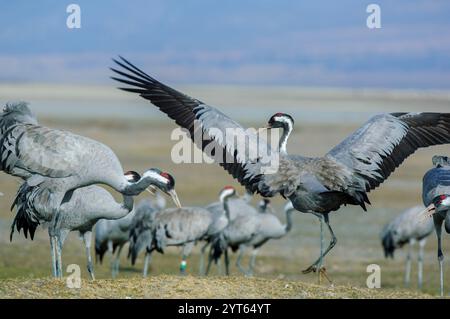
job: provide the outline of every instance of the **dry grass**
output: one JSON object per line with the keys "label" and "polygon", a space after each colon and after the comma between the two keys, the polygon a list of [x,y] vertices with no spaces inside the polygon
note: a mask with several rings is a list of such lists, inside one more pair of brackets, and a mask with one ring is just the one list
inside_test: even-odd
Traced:
{"label": "dry grass", "polygon": [[316,285],[302,282],[273,279],[233,277],[228,278],[222,277],[204,277],[165,275],[160,275],[145,279],[138,278],[111,280],[101,280],[91,281],[83,280],[80,289],[69,289],[64,281],[49,278],[35,279],[11,279],[0,281],[0,298],[122,298],[179,298],[183,299],[198,298],[262,298],[266,299],[273,298],[342,298],[424,298],[431,298],[432,296],[399,289],[372,289],[347,286]]}

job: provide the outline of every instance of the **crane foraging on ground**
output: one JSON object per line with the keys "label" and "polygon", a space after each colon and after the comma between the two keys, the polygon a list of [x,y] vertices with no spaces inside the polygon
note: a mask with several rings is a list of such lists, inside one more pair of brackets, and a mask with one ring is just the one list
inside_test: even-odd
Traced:
{"label": "crane foraging on ground", "polygon": [[[236,261],[236,265],[241,272],[248,276],[253,276],[256,257],[260,247],[268,241],[272,239],[278,239],[283,237],[292,229],[292,212],[295,210],[291,202],[286,203],[284,210],[286,215],[286,223],[284,226],[278,218],[267,210],[270,201],[266,200],[262,200],[260,204],[260,212],[256,214],[244,214],[230,221],[228,225],[223,231],[218,241],[216,241],[213,247],[214,251],[213,254],[217,258],[230,247],[233,252],[239,250],[239,254]],[[243,256],[248,248],[253,248],[247,271],[241,264]],[[230,194],[224,199],[224,208],[228,217],[228,199],[236,194],[234,189],[230,189]],[[226,263],[230,263],[227,257]],[[227,269],[230,268],[226,265]]]}
{"label": "crane foraging on ground", "polygon": [[419,243],[418,264],[418,288],[421,289],[423,280],[423,264],[424,248],[427,238],[432,232],[434,228],[432,220],[428,219],[424,220],[422,214],[424,207],[422,206],[416,206],[406,210],[384,226],[380,237],[386,258],[394,258],[394,251],[398,248],[400,248],[406,244],[409,246],[406,257],[405,276],[404,278],[405,286],[409,286],[411,269],[411,256],[413,247],[417,241]]}
{"label": "crane foraging on ground", "polygon": [[440,273],[440,293],[442,297],[444,294],[444,267],[443,262],[444,258],[441,241],[442,225],[444,223],[446,232],[450,234],[450,158],[446,156],[433,156],[432,161],[434,167],[428,171],[426,173],[423,178],[423,185],[422,196],[423,202],[426,208],[425,211],[428,215],[432,214],[433,218],[433,221],[438,242],[438,249],[437,253],[438,257]]}
{"label": "crane foraging on ground", "polygon": [[[149,101],[190,133],[190,137],[197,145],[251,192],[258,192],[264,197],[282,196],[290,200],[296,210],[305,213],[312,213],[321,218],[325,223],[332,238],[328,246],[311,266],[304,270],[304,273],[321,270],[323,259],[335,245],[337,240],[329,221],[329,214],[344,205],[359,205],[366,211],[366,204],[370,204],[368,192],[382,184],[406,158],[420,148],[434,145],[450,143],[450,113],[389,113],[377,115],[372,118],[352,134],[322,157],[309,157],[288,154],[286,148],[287,140],[294,127],[294,119],[286,113],[276,113],[269,119],[268,128],[278,128],[283,131],[277,149],[273,148],[253,130],[246,130],[239,124],[215,108],[188,96],[156,80],[123,58],[114,61],[120,70],[112,68],[116,76],[112,78],[126,85],[123,90],[139,94],[143,98]],[[193,138],[202,135],[203,139]]]}
{"label": "crane foraging on ground", "polygon": [[181,208],[168,208],[160,211],[152,212],[152,217],[148,220],[143,220],[142,224],[133,231],[134,240],[130,240],[130,253],[133,265],[144,244],[146,251],[143,276],[147,276],[147,268],[151,260],[151,254],[155,250],[163,254],[165,248],[169,246],[182,246],[182,259],[180,265],[180,273],[185,275],[187,263],[187,259],[196,243],[216,233],[216,226],[212,215],[207,209],[200,207],[183,207]]}
{"label": "crane foraging on ground", "polygon": [[[123,203],[117,203],[111,194],[103,188],[95,185],[88,186],[76,189],[69,200],[61,204],[59,211],[58,222],[60,226],[56,235],[56,241],[50,240],[53,272],[58,277],[62,277],[62,263],[61,256],[64,243],[67,236],[71,231],[78,231],[85,244],[87,260],[87,268],[90,275],[91,279],[95,279],[90,250],[92,229],[96,222],[102,218],[113,219],[118,219],[124,217],[132,211],[133,207],[133,197],[125,195],[123,195]],[[25,238],[29,233],[32,240],[39,224],[44,222],[49,223],[52,219],[55,212],[52,208],[47,206],[47,201],[48,193],[40,191],[39,185],[31,187],[25,181],[19,189],[13,205],[17,208],[17,213],[11,227],[10,241],[16,228],[19,232],[22,228]],[[136,182],[141,178],[139,174],[132,171],[128,171],[124,175],[129,182]]]}
{"label": "crane foraging on ground", "polygon": [[[223,207],[218,206],[216,202],[205,207],[186,207],[181,209],[147,210],[146,215],[142,214],[140,218],[135,217],[136,221],[130,235],[130,254],[133,264],[141,250],[145,248],[146,252],[144,266],[143,277],[147,276],[149,263],[151,258],[151,253],[155,250],[162,252],[166,246],[183,246],[182,260],[180,266],[181,273],[185,273],[186,265],[186,260],[195,244],[200,241],[206,241],[206,244],[202,247],[201,251],[200,274],[203,274],[204,260],[204,253],[206,248],[210,243],[212,238],[219,234],[228,224],[228,220],[224,214]],[[239,198],[234,213],[239,214],[238,207],[246,202],[247,198]],[[219,194],[220,201],[222,201],[226,187]]]}
{"label": "crane foraging on ground", "polygon": [[[69,201],[77,188],[89,186],[95,184],[104,184],[127,196],[137,195],[152,185],[161,189],[173,198],[176,204],[180,206],[179,200],[173,186],[175,181],[170,175],[157,169],[147,170],[137,182],[130,182],[123,174],[123,168],[115,153],[107,146],[97,141],[65,131],[47,128],[39,125],[36,118],[25,102],[6,104],[0,117],[0,171],[25,179],[23,190],[34,189],[34,196],[39,196],[42,201],[41,206],[48,210],[52,210],[52,219],[49,225],[49,233],[51,238],[52,246],[57,249],[57,237],[60,236],[59,211],[62,204]],[[55,251],[51,256],[55,256],[59,253]],[[62,276],[55,272],[53,276]]]}
{"label": "crane foraging on ground", "polygon": [[95,241],[96,261],[101,263],[106,250],[111,254],[111,270],[113,279],[118,276],[120,264],[120,255],[124,245],[130,240],[130,234],[136,226],[136,219],[145,218],[146,210],[160,210],[164,208],[166,204],[165,198],[161,196],[159,192],[156,192],[156,200],[143,199],[135,207],[131,213],[124,217],[116,220],[103,219],[98,222],[95,228]]}

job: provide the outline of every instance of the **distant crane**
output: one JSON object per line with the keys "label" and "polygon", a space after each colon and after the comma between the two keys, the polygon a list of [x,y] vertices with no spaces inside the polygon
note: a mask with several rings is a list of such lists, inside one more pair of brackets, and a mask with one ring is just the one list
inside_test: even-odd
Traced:
{"label": "distant crane", "polygon": [[96,260],[101,263],[104,255],[106,251],[110,252],[112,257],[111,262],[111,270],[113,279],[119,274],[120,256],[123,246],[130,240],[130,234],[136,226],[134,225],[136,218],[138,219],[143,218],[147,211],[156,211],[164,208],[166,204],[165,198],[161,196],[159,192],[156,192],[156,200],[143,199],[135,207],[131,213],[124,217],[116,220],[103,219],[98,222],[95,228],[95,242]]}
{"label": "distant crane", "polygon": [[418,288],[421,289],[423,280],[423,264],[424,248],[427,238],[432,232],[434,228],[432,220],[428,219],[424,220],[422,214],[424,207],[422,206],[416,206],[406,210],[384,226],[381,235],[381,240],[385,255],[386,258],[394,258],[394,252],[397,248],[401,248],[403,245],[408,244],[408,250],[406,258],[405,275],[404,281],[406,286],[409,286],[411,269],[411,259],[412,249],[417,240],[419,244],[418,265]]}
{"label": "distant crane", "polygon": [[[87,260],[87,268],[90,275],[91,279],[95,279],[90,251],[91,243],[91,236],[92,228],[100,218],[117,219],[123,217],[130,213],[133,208],[133,197],[125,195],[123,197],[123,203],[117,203],[109,192],[99,186],[93,185],[76,189],[69,200],[65,202],[60,206],[59,213],[59,221],[60,227],[56,237],[56,242],[51,240],[52,265],[54,274],[58,277],[62,277],[62,266],[61,255],[64,243],[67,236],[71,231],[78,231],[85,244]],[[46,206],[47,202],[48,193],[40,189],[40,186],[30,186],[25,181],[20,187],[13,205],[17,208],[17,213],[11,227],[10,241],[16,227],[19,232],[22,228],[26,238],[29,232],[32,240],[34,237],[35,231],[39,224],[43,222],[49,222],[53,219],[54,210]],[[139,174],[132,171],[128,171],[124,175],[129,182],[136,182],[141,178]]]}
{"label": "distant crane", "polygon": [[159,211],[148,211],[149,218],[141,218],[134,228],[131,233],[133,238],[130,241],[130,254],[133,265],[140,251],[145,247],[146,251],[144,264],[143,277],[147,276],[152,253],[155,249],[162,254],[166,246],[182,246],[182,260],[180,264],[180,271],[183,275],[186,272],[187,260],[194,246],[198,241],[205,240],[215,235],[219,232],[226,226],[226,222],[217,214],[212,211],[202,207],[184,207],[180,208],[170,208]]}
{"label": "distant crane", "polygon": [[[241,272],[248,276],[253,275],[256,257],[260,247],[266,243],[269,239],[278,239],[285,236],[292,229],[292,213],[295,209],[290,201],[286,204],[284,209],[287,223],[283,225],[276,216],[267,211],[267,206],[271,203],[263,200],[262,205],[263,211],[257,214],[242,215],[229,222],[228,226],[224,230],[221,238],[223,242],[216,242],[213,249],[226,251],[229,247],[234,251],[240,250],[236,261],[236,265]],[[241,263],[246,250],[251,247],[253,249],[250,260],[249,266],[247,270],[244,269]],[[224,209],[228,211],[227,203],[224,201]],[[215,256],[221,252],[214,252]]]}
{"label": "distant crane", "polygon": [[423,186],[422,195],[424,206],[425,204],[427,215],[432,214],[436,234],[438,241],[438,257],[440,272],[440,293],[442,297],[444,294],[444,271],[443,264],[444,258],[441,241],[442,225],[445,220],[445,231],[450,234],[450,158],[446,156],[433,156],[432,161],[434,167],[425,173],[423,180]]}
{"label": "distant crane", "polygon": [[[38,125],[38,121],[25,102],[7,103],[0,117],[0,171],[26,180],[23,190],[31,189],[42,194],[33,194],[40,197],[40,206],[47,210],[54,210],[51,214],[52,220],[49,224],[49,232],[53,248],[57,249],[57,239],[59,232],[61,218],[58,217],[62,203],[70,201],[74,191],[78,188],[96,184],[106,184],[124,195],[131,196],[137,195],[152,185],[166,191],[178,206],[182,206],[174,189],[174,179],[168,174],[157,169],[147,170],[138,182],[130,182],[123,174],[123,168],[117,157],[109,147],[97,141],[65,131],[46,128]],[[54,252],[51,256],[56,256],[59,252]]]}
{"label": "distant crane", "polygon": [[[367,193],[378,186],[410,155],[420,148],[436,145],[450,143],[450,113],[393,113],[376,115],[360,128],[322,157],[306,157],[298,155],[289,155],[286,149],[287,139],[293,130],[294,120],[290,115],[283,113],[276,113],[269,119],[268,128],[280,128],[283,132],[279,142],[279,149],[274,149],[255,132],[251,130],[246,130],[238,123],[215,108],[175,90],[153,78],[123,58],[114,61],[121,69],[111,69],[117,76],[112,78],[128,86],[122,90],[135,93],[148,100],[178,124],[189,131],[191,139],[218,163],[251,192],[258,192],[264,197],[272,197],[279,194],[291,201],[295,209],[301,212],[317,214],[326,224],[332,238],[329,245],[312,265],[303,271],[305,273],[322,271],[323,259],[336,244],[337,239],[329,223],[329,213],[337,210],[343,205],[359,205],[366,211],[366,204],[370,204]],[[234,136],[227,136],[230,131],[242,133],[237,144]],[[203,139],[195,139],[195,133],[202,133]],[[276,172],[273,172],[272,164],[276,164]]]}

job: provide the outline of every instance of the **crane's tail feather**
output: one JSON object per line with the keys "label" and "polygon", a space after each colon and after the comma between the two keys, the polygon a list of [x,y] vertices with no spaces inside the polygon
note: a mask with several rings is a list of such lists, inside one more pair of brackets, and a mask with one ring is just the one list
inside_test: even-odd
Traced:
{"label": "crane's tail feather", "polygon": [[29,232],[31,240],[33,240],[36,229],[40,224],[39,220],[38,215],[34,207],[34,199],[41,193],[41,189],[37,186],[30,186],[25,182],[20,186],[14,201],[11,207],[11,211],[15,206],[17,212],[15,217],[11,226],[10,239],[11,242],[15,228],[20,234],[20,230],[23,229],[23,233],[26,239]]}
{"label": "crane's tail feather", "polygon": [[226,250],[228,245],[222,233],[220,233],[212,238],[211,241],[211,248],[212,252],[211,252],[213,260],[217,264],[225,250]]}

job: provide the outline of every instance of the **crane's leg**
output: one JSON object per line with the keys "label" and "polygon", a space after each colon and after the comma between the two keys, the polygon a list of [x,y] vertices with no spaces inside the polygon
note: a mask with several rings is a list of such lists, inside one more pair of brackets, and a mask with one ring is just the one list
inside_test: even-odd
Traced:
{"label": "crane's leg", "polygon": [[404,282],[405,287],[409,287],[410,283],[411,265],[411,257],[412,251],[415,241],[414,239],[410,239],[408,243],[408,249],[406,257],[405,273]]}
{"label": "crane's leg", "polygon": [[[324,248],[324,234],[323,230],[324,226],[324,217],[321,215],[319,215],[320,225],[320,256],[324,255],[323,254]],[[318,280],[319,286],[321,283],[322,275],[323,259],[321,258],[319,258],[319,263],[317,267],[319,269],[318,274]]]}
{"label": "crane's leg", "polygon": [[206,244],[202,246],[200,253],[199,273],[200,276],[205,275],[204,271],[205,271],[205,252],[210,243],[211,242],[206,242]]}
{"label": "crane's leg", "polygon": [[437,213],[433,215],[433,219],[438,242],[438,256],[440,275],[440,294],[442,298],[444,294],[444,277],[443,268],[444,256],[442,252],[441,238],[443,218]]}
{"label": "crane's leg", "polygon": [[145,279],[148,275],[148,270],[151,260],[152,255],[152,251],[149,251],[147,248],[144,261],[143,276]]}
{"label": "crane's leg", "polygon": [[210,270],[211,265],[213,260],[213,248],[211,244],[208,255],[208,263],[206,268],[205,275],[208,275]]}
{"label": "crane's leg", "polygon": [[236,265],[239,270],[244,274],[247,274],[247,271],[243,268],[241,263],[242,259],[243,256],[247,248],[248,247],[244,245],[240,245],[239,248],[239,252],[238,256],[236,260]]}
{"label": "crane's leg", "polygon": [[56,238],[56,250],[57,270],[58,276],[59,278],[63,278],[62,257],[62,251],[65,240],[66,239],[69,232],[68,230],[64,229],[60,229]]}
{"label": "crane's leg", "polygon": [[186,270],[187,262],[186,260],[187,258],[190,254],[193,248],[195,243],[194,242],[190,242],[183,245],[182,256],[182,260],[180,264],[180,273],[181,275],[185,275],[186,274]]}
{"label": "crane's leg", "polygon": [[418,289],[421,290],[423,285],[423,267],[424,247],[426,243],[426,238],[424,238],[419,241],[419,245],[418,264]]}
{"label": "crane's leg", "polygon": [[258,255],[259,250],[258,248],[254,248],[251,254],[249,266],[249,269],[247,273],[248,276],[253,276],[255,264],[257,253]]}
{"label": "crane's leg", "polygon": [[303,271],[304,274],[312,272],[316,272],[317,270],[321,271],[323,275],[327,278],[327,280],[331,282],[329,278],[328,278],[324,269],[319,269],[318,266],[323,263],[323,259],[336,244],[337,243],[337,239],[335,235],[329,222],[329,217],[328,213],[324,214],[323,213],[324,219],[324,221],[328,228],[329,232],[331,236],[331,240],[329,245],[327,248],[313,264]]}
{"label": "crane's leg", "polygon": [[113,278],[116,278],[119,273],[120,261],[120,257],[121,251],[123,247],[123,244],[121,244],[117,247],[117,251],[116,254],[114,258],[113,265]]}
{"label": "crane's leg", "polygon": [[58,276],[57,270],[56,251],[56,238],[57,237],[49,235],[50,241],[50,247],[52,263],[52,274],[54,278],[57,278]]}
{"label": "crane's leg", "polygon": [[92,232],[90,231],[88,231],[83,234],[83,241],[85,245],[87,261],[87,269],[90,276],[91,280],[95,280],[95,276],[94,271],[91,254],[91,244]]}
{"label": "crane's leg", "polygon": [[226,247],[224,251],[224,256],[225,268],[225,272],[226,276],[229,276],[230,275],[229,268],[229,262],[228,247]]}

